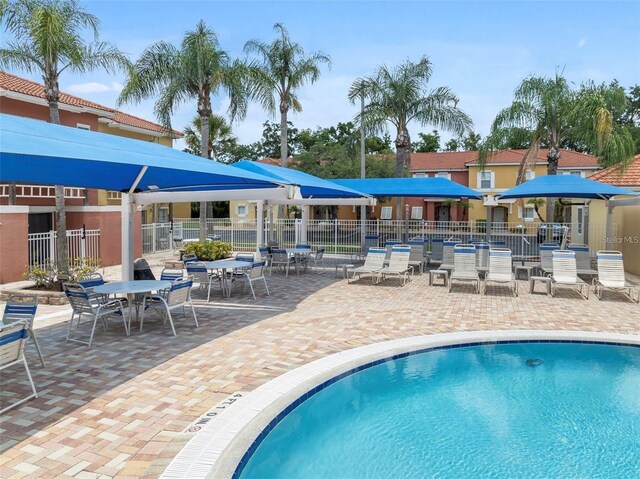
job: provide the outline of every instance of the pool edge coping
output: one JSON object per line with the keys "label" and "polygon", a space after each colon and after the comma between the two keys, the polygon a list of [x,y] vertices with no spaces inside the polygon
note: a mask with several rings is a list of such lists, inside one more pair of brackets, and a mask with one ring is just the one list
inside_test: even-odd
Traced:
{"label": "pool edge coping", "polygon": [[528,340],[554,340],[608,342],[635,345],[640,345],[640,335],[598,332],[546,330],[491,330],[482,331],[446,333],[415,336],[370,344],[349,349],[320,358],[274,378],[242,397],[230,408],[208,423],[199,434],[192,438],[174,458],[160,477],[164,479],[198,478],[231,479],[244,455],[266,426],[289,405],[301,396],[334,377],[365,364],[397,355],[427,349],[468,343]]}

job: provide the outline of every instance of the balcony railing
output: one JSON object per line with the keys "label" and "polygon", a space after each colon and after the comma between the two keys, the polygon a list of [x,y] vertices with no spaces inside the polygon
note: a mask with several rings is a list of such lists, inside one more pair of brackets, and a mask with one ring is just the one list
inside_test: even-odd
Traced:
{"label": "balcony railing", "polygon": [[[16,193],[16,198],[55,198],[55,186],[29,185],[18,184],[15,185]],[[84,188],[69,187],[65,187],[64,191],[65,197],[69,199],[77,198],[84,199]],[[0,187],[0,197],[10,197],[10,185],[6,184],[2,184]]]}

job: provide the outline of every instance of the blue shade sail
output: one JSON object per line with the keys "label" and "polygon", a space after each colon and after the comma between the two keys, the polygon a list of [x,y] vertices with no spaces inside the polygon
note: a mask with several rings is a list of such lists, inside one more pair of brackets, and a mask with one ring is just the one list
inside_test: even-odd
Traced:
{"label": "blue shade sail", "polygon": [[377,197],[423,197],[446,198],[461,198],[482,199],[482,195],[476,191],[465,186],[445,178],[396,178],[362,179],[333,180],[334,183],[346,187],[355,189],[369,195]]}
{"label": "blue shade sail", "polygon": [[635,192],[596,181],[587,179],[574,175],[544,175],[528,181],[513,188],[509,189],[498,195],[500,199],[543,197],[568,198],[601,199],[605,200],[617,195],[638,195]]}

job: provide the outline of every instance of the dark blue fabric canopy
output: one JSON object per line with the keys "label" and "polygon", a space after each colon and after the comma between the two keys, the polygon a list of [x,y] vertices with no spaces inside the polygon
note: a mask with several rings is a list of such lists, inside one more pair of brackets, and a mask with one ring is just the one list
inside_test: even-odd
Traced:
{"label": "dark blue fabric canopy", "polygon": [[375,197],[423,197],[446,198],[461,198],[482,199],[482,195],[474,190],[445,178],[396,178],[362,179],[333,180],[333,182],[339,185],[357,190]]}
{"label": "dark blue fabric canopy", "polygon": [[561,198],[608,199],[616,195],[635,195],[639,194],[632,191],[587,179],[574,175],[544,175],[528,181],[515,187],[505,191],[497,196],[502,199],[517,198],[548,197]]}
{"label": "dark blue fabric canopy", "polygon": [[163,190],[198,191],[276,188],[278,181],[189,154],[158,144],[49,123],[0,113],[0,181],[48,184],[104,189],[115,191],[128,191],[145,165],[147,169],[137,186],[136,191]]}
{"label": "dark blue fabric canopy", "polygon": [[319,178],[294,169],[280,167],[252,161],[242,161],[232,165],[236,168],[255,173],[271,178],[275,181],[299,186],[302,198],[356,198],[368,196],[367,194],[351,188],[345,185],[336,184],[335,182]]}

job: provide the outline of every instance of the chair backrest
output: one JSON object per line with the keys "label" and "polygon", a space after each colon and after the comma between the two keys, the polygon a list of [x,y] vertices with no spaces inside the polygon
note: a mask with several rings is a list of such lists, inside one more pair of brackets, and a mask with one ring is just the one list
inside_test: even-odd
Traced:
{"label": "chair backrest", "polygon": [[266,263],[265,261],[258,261],[260,262],[256,262],[252,263],[251,268],[248,275],[251,280],[260,278],[264,276],[264,270]]}
{"label": "chair backrest", "polygon": [[577,277],[577,269],[576,265],[575,252],[567,250],[556,250],[552,252],[552,264],[553,278],[558,281],[575,281]]}
{"label": "chair backrest", "polygon": [[180,249],[184,247],[183,238],[181,237],[175,237],[173,238],[174,248],[176,249]]}
{"label": "chair backrest", "polygon": [[476,249],[474,245],[470,244],[457,244],[453,247],[454,255],[453,264],[455,272],[477,272],[476,265]]}
{"label": "chair backrest", "polygon": [[193,279],[190,275],[187,278],[175,280],[168,292],[166,297],[166,301],[169,306],[173,306],[183,304],[189,300],[190,295],[190,291],[193,284]]}
{"label": "chair backrest", "polygon": [[432,260],[439,261],[443,260],[443,246],[444,240],[440,238],[431,238],[431,256]]}
{"label": "chair backrest", "polygon": [[315,255],[315,260],[317,261],[323,258],[323,256],[325,252],[325,247],[321,247],[317,249]]}
{"label": "chair backrest", "polygon": [[454,264],[454,247],[463,242],[459,239],[456,238],[443,241],[443,245],[442,262],[443,264],[450,265]]}
{"label": "chair backrest", "polygon": [[392,246],[391,255],[389,261],[389,269],[399,269],[403,270],[408,268],[410,259],[411,251],[411,245],[406,245],[401,244]]}
{"label": "chair backrest", "polygon": [[489,274],[493,277],[503,277],[508,280],[512,278],[512,253],[510,249],[504,248],[491,248],[489,252]]}
{"label": "chair backrest", "polygon": [[78,281],[78,283],[82,285],[86,290],[91,291],[94,287],[102,285],[105,283],[103,277],[98,273],[93,273],[87,278]]}
{"label": "chair backrest", "polygon": [[28,324],[24,321],[19,321],[8,325],[4,325],[0,327],[0,366],[4,366],[20,359],[23,355],[26,340],[28,337]]}
{"label": "chair backrest", "polygon": [[370,248],[365,259],[364,267],[368,269],[375,270],[383,268],[386,254],[386,249],[382,248]]}
{"label": "chair backrest", "polygon": [[267,246],[272,249],[277,249],[279,248],[279,244],[278,241],[274,240],[270,240],[268,241],[267,242]]}
{"label": "chair backrest", "polygon": [[182,258],[183,263],[186,265],[193,262],[197,262],[199,261],[198,257],[194,254],[188,253],[190,254],[184,254]]}
{"label": "chair backrest", "polygon": [[379,235],[375,234],[369,234],[365,236],[363,248],[363,252],[366,253],[371,248],[378,247],[379,245]]}
{"label": "chair backrest", "polygon": [[295,249],[300,250],[304,250],[306,251],[311,250],[311,245],[309,244],[296,244],[295,247]]}
{"label": "chair backrest", "polygon": [[6,303],[2,319],[0,323],[6,325],[21,321],[27,322],[28,326],[31,327],[37,310],[37,296],[33,295],[24,296],[18,295],[11,295]]}
{"label": "chair backrest", "polygon": [[210,235],[206,236],[206,241],[211,241],[213,242],[220,241],[223,239],[218,235]]}
{"label": "chair backrest", "polygon": [[241,261],[251,263],[253,263],[255,258],[253,254],[251,253],[237,253],[235,258],[237,261]]}
{"label": "chair backrest", "polygon": [[289,256],[286,250],[287,249],[276,248],[272,250],[272,262],[277,263],[288,263],[289,261]]}
{"label": "chair backrest", "polygon": [[188,276],[192,276],[194,281],[200,283],[209,283],[209,278],[208,271],[205,264],[202,262],[193,262],[186,264],[186,268]]}
{"label": "chair backrest", "polygon": [[81,284],[75,283],[63,283],[63,289],[74,312],[77,313],[88,313],[93,314],[97,306],[99,306],[99,295],[93,294],[89,294]]}
{"label": "chair backrest", "polygon": [[259,246],[258,250],[259,250],[260,255],[262,258],[267,257],[271,254],[268,246]]}
{"label": "chair backrest", "polygon": [[161,273],[161,278],[159,278],[163,281],[174,281],[179,280],[183,278],[183,270],[181,269],[176,269],[164,268],[162,272]]}
{"label": "chair backrest", "polygon": [[544,269],[552,269],[553,265],[552,264],[552,255],[553,251],[559,250],[559,245],[556,243],[542,243],[540,246],[540,255],[541,267]]}
{"label": "chair backrest", "polygon": [[590,251],[588,246],[583,244],[570,244],[567,249],[576,253],[576,259],[577,269],[583,270],[587,270],[591,269],[591,264]]}
{"label": "chair backrest", "polygon": [[489,243],[483,242],[475,242],[471,243],[476,247],[476,266],[485,268],[489,266],[490,249],[495,249],[490,247]]}
{"label": "chair backrest", "polygon": [[424,242],[420,243],[421,242],[411,241],[410,240],[409,245],[411,249],[409,261],[413,262],[420,261],[424,261]]}
{"label": "chair backrest", "polygon": [[615,251],[602,250],[597,252],[597,257],[598,279],[602,282],[606,282],[607,286],[620,287],[624,287],[626,281],[624,267],[623,257],[622,253]]}
{"label": "chair backrest", "polygon": [[154,280],[156,279],[147,261],[143,258],[139,258],[134,261],[134,280]]}
{"label": "chair backrest", "polygon": [[393,246],[400,245],[401,241],[395,239],[391,239],[385,241],[386,252],[385,261],[389,261],[390,259]]}

